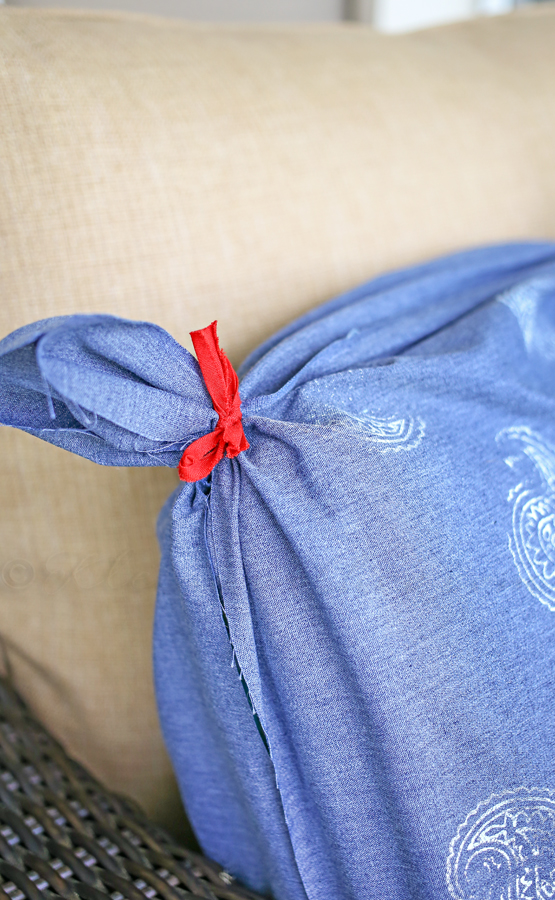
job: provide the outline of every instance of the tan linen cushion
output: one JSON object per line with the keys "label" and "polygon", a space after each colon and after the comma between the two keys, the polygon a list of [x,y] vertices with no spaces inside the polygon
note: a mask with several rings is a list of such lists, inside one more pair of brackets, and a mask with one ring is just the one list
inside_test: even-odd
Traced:
{"label": "tan linen cushion", "polygon": [[[555,237],[555,9],[550,3],[533,12],[396,37],[381,36],[359,26],[262,27],[190,25],[156,18],[2,8],[0,12],[0,335],[34,319],[65,313],[101,311],[158,322],[184,343],[189,331],[218,318],[222,344],[235,363],[260,340],[304,310],[382,270],[481,242],[528,237]],[[107,470],[11,430],[0,428],[0,633],[5,636],[17,686],[58,736],[111,787],[133,794],[161,821],[173,821],[175,789],[157,725],[151,681],[150,638],[158,560],[154,531],[156,513],[177,479],[167,470]]]}

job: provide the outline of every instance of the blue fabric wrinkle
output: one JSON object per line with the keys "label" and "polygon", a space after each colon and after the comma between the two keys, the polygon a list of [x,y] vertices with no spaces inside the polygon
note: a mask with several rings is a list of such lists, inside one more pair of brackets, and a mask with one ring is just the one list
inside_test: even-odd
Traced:
{"label": "blue fabric wrinkle", "polygon": [[[267,340],[242,365],[241,398],[249,451],[219,463],[207,480],[176,489],[159,516],[158,533],[162,554],[154,630],[154,670],[161,725],[188,812],[204,851],[254,889],[280,900],[501,900],[555,895],[555,725],[553,720],[555,655],[555,244],[532,242],[478,248],[381,276],[308,313]],[[217,419],[195,359],[159,327],[96,314],[52,319],[24,327],[0,342],[0,421],[105,465],[176,465],[188,444],[214,428]]]}

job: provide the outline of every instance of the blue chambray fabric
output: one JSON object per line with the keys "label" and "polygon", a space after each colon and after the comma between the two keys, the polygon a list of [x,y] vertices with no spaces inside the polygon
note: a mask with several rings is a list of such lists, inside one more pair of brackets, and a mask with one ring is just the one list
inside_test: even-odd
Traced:
{"label": "blue chambray fabric", "polygon": [[[473,250],[376,279],[301,318],[262,346],[242,366],[243,423],[251,449],[218,465],[207,480],[179,487],[162,510],[158,525],[162,556],[154,635],[155,678],[161,723],[187,808],[204,851],[253,888],[284,900],[506,900],[553,897],[555,888],[555,244],[521,243]],[[98,315],[51,319],[25,327],[0,342],[0,420],[104,465],[177,465],[184,447],[213,428],[217,420],[195,359],[159,327]]]}

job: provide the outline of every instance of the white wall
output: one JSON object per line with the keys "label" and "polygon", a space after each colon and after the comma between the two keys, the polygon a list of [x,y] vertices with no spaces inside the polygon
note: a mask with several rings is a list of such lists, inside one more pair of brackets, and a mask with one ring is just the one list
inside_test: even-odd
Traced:
{"label": "white wall", "polygon": [[374,0],[374,24],[380,30],[388,32],[397,32],[409,29],[423,28],[429,26],[469,18],[473,13],[473,0],[427,0],[423,4],[413,0]]}
{"label": "white wall", "polygon": [[377,29],[392,33],[429,27],[470,18],[476,15],[497,14],[510,11],[515,5],[515,0],[373,0],[370,16],[363,6],[368,4],[368,0],[357,0],[362,6],[360,19],[372,22]]}

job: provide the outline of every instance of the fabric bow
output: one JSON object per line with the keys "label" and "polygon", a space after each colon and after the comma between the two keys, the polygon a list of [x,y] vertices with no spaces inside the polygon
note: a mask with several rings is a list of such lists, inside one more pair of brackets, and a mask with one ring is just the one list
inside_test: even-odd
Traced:
{"label": "fabric bow", "polygon": [[213,402],[213,406],[219,417],[218,423],[213,431],[190,444],[183,453],[178,469],[180,479],[189,482],[195,482],[206,477],[223,457],[233,458],[250,447],[243,430],[238,377],[226,355],[219,345],[217,334],[217,320],[206,327],[190,333],[203,377]]}

